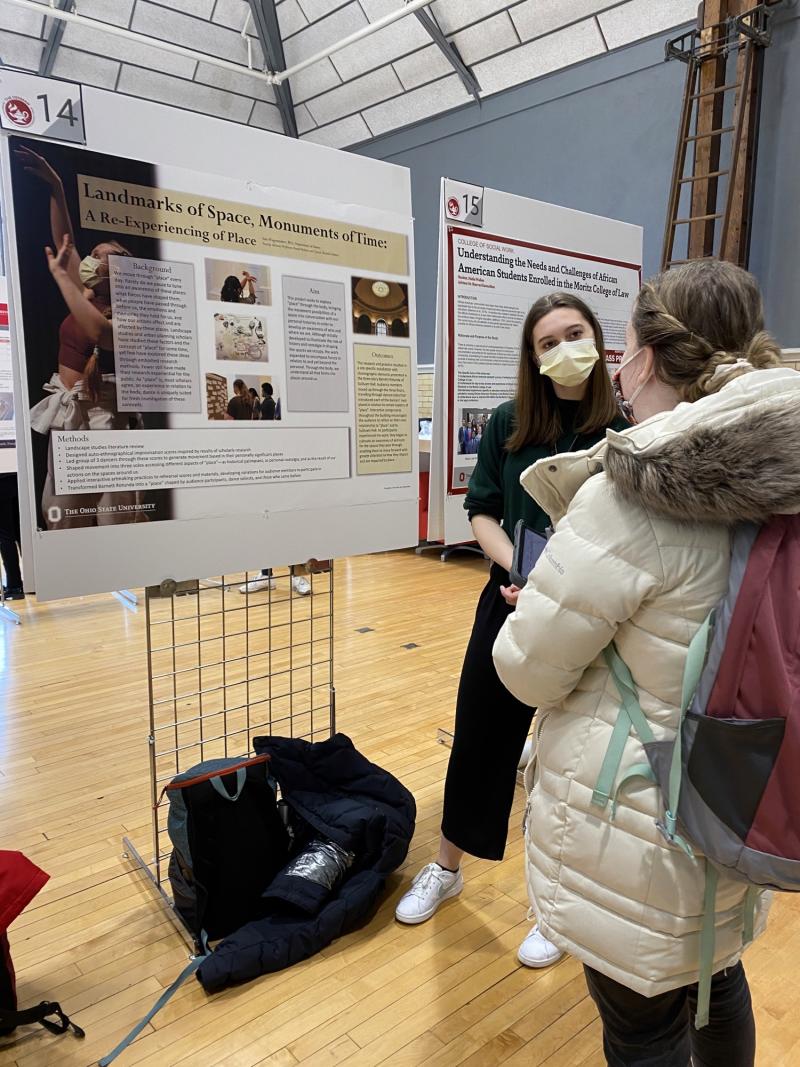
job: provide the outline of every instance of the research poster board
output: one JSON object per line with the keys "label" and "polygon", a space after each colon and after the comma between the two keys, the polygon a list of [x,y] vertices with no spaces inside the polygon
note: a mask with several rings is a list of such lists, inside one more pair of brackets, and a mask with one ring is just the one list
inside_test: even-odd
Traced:
{"label": "research poster board", "polygon": [[[24,410],[18,422],[30,445],[28,492],[38,596],[47,599],[292,563],[417,544],[418,475],[412,228],[409,182],[389,174],[385,207],[357,190],[379,179],[375,162],[247,129],[254,147],[261,146],[248,177],[235,178],[93,149],[91,95],[87,91],[87,149],[10,137],[4,147]],[[303,170],[316,175],[317,195],[297,189],[295,152],[303,154]],[[55,226],[71,229],[75,252],[59,250]],[[351,197],[327,197],[326,189],[350,187]],[[48,260],[44,246],[56,247],[56,261]]]}
{"label": "research poster board", "polygon": [[520,354],[521,328],[530,306],[545,293],[563,291],[582,297],[602,324],[609,364],[619,363],[625,347],[625,328],[641,282],[642,232],[640,227],[443,178],[441,194],[435,397],[440,418],[434,418],[429,511],[429,539],[453,545],[474,539],[463,506],[483,435],[495,409],[514,395]]}
{"label": "research poster board", "polygon": [[0,274],[0,474],[14,473],[17,468],[14,391],[13,386],[13,367],[11,349],[6,279]]}

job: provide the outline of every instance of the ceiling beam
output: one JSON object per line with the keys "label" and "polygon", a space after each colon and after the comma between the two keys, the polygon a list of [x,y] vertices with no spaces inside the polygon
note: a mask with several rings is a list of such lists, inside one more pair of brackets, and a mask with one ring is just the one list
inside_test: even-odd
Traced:
{"label": "ceiling beam", "polygon": [[464,62],[456,46],[449,41],[434,18],[428,11],[423,9],[415,12],[417,18],[426,30],[459,77],[463,85],[479,104],[481,87],[473,71]]}
{"label": "ceiling beam", "polygon": [[[286,66],[281,33],[276,11],[275,0],[248,0],[257,34],[270,70],[276,73],[286,70]],[[298,133],[291,90],[288,80],[274,86],[277,104],[281,117],[285,134],[297,139]]]}
{"label": "ceiling beam", "polygon": [[[51,19],[47,36],[40,61],[39,74],[43,76],[51,75],[58,50],[66,28],[66,22],[56,19]],[[72,0],[56,0],[57,9],[64,10],[72,6]],[[47,9],[43,8],[45,14]]]}

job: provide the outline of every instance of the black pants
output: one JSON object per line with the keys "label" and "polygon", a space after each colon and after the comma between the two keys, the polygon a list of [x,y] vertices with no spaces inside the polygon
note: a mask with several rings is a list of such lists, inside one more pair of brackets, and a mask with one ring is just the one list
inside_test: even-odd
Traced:
{"label": "black pants", "polygon": [[22,581],[17,542],[0,536],[0,555],[5,573],[7,587],[11,589],[19,589],[22,585]]}
{"label": "black pants", "polygon": [[700,1030],[694,1028],[694,1018],[697,1002],[697,986],[693,985],[647,998],[588,967],[584,968],[589,991],[597,1006],[603,1023],[605,1056],[609,1067],[687,1067],[691,1059],[694,1067],[753,1067],[755,1056],[755,1026],[749,989],[743,966],[739,964],[716,974],[712,978],[709,1024]]}
{"label": "black pants", "polygon": [[504,853],[520,755],[531,726],[534,710],[520,702],[507,691],[498,677],[492,658],[493,643],[512,609],[502,597],[499,586],[510,584],[508,574],[496,564],[492,564],[489,581],[481,594],[462,670],[457,699],[453,745],[445,785],[442,833],[453,844],[471,855],[501,861]]}
{"label": "black pants", "polygon": [[0,475],[0,554],[5,572],[7,586],[11,588],[19,588],[22,584],[18,546],[20,539],[20,521],[16,474]]}

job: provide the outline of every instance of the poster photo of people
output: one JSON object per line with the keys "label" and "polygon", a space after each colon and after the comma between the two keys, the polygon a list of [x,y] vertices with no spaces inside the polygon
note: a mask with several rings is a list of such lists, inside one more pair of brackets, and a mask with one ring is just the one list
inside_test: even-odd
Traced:
{"label": "poster photo of people", "polygon": [[205,263],[206,297],[209,301],[216,301],[227,304],[247,304],[263,306],[270,306],[272,302],[271,273],[268,266],[215,259],[207,259]]}
{"label": "poster photo of people", "polygon": [[215,373],[206,373],[206,401],[208,420],[215,421],[277,422],[281,420],[281,398],[275,376],[259,375],[226,376]]}
{"label": "poster photo of people", "polygon": [[164,413],[120,411],[118,407],[109,257],[138,257],[159,261],[159,241],[128,234],[117,236],[107,230],[82,229],[78,204],[80,175],[87,173],[114,180],[153,184],[154,169],[151,165],[35,140],[10,138],[11,184],[18,254],[28,393],[31,406],[31,437],[38,529],[50,531],[172,518],[171,491],[86,493],[63,495],[56,493],[51,435],[56,430],[89,431],[159,429],[168,427]]}
{"label": "poster photo of people", "polygon": [[460,413],[461,419],[458,431],[458,455],[477,455],[479,450],[483,435],[495,409],[483,409],[463,408]]}

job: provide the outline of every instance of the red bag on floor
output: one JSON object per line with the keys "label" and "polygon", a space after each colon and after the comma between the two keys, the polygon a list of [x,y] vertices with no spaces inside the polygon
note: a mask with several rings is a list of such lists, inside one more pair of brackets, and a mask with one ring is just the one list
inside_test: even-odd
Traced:
{"label": "red bag on floor", "polygon": [[0,850],[0,1036],[9,1035],[17,1026],[38,1023],[53,1033],[60,1034],[70,1029],[79,1037],[84,1037],[84,1032],[65,1015],[58,1004],[53,1002],[43,1002],[34,1007],[19,1011],[17,1004],[15,977],[7,934],[8,927],[38,893],[50,877],[19,852]]}

